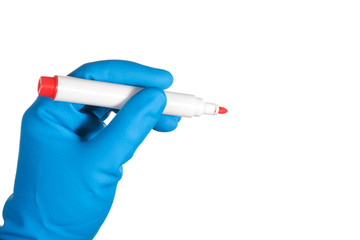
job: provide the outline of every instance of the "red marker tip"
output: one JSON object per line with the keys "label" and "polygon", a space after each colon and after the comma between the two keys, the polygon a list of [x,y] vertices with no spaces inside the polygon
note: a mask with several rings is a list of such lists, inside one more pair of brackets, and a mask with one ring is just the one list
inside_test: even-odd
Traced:
{"label": "red marker tip", "polygon": [[227,109],[223,107],[219,107],[219,109],[218,113],[220,114],[224,114],[228,112],[228,110]]}

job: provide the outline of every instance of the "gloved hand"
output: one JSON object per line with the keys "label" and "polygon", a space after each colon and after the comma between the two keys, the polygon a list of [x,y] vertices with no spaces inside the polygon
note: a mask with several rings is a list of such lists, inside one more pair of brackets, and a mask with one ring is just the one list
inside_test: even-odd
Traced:
{"label": "gloved hand", "polygon": [[104,221],[111,207],[114,197],[117,184],[122,176],[122,165],[129,160],[152,128],[159,131],[170,131],[176,128],[180,118],[161,114],[166,104],[166,97],[162,90],[169,87],[172,83],[172,76],[169,72],[144,66],[131,62],[116,60],[87,63],[70,74],[74,77],[146,87],[130,99],[107,127],[102,121],[109,115],[110,109],[54,101],[44,97],[39,97],[23,116],[21,134],[20,149],[14,191],[5,204],[3,212],[4,224],[0,229],[0,239],[5,240],[35,239],[40,240],[69,240],[92,239],[95,235]]}

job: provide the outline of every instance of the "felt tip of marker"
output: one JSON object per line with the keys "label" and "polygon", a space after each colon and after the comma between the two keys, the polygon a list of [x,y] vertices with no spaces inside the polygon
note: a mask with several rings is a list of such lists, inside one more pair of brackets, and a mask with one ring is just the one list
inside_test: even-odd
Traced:
{"label": "felt tip of marker", "polygon": [[224,114],[228,112],[228,110],[227,109],[223,107],[219,107],[219,109],[218,113],[220,114]]}

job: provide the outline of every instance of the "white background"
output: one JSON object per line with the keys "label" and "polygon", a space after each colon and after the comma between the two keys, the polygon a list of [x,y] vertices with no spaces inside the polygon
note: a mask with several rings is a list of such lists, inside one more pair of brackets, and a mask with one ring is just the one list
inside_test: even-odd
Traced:
{"label": "white background", "polygon": [[230,113],[222,116],[182,119],[177,130],[170,133],[152,132],[131,160],[124,167],[124,175],[119,184],[112,210],[95,239],[259,239],[360,239],[360,130],[359,97],[360,61],[360,7],[357,1],[306,0],[298,1],[233,1],[229,0],[217,1],[147,1],[143,0],[121,1],[24,1],[1,1],[0,6],[0,65],[1,75],[0,100],[1,104],[0,201],[2,207],[12,190],[16,167],[22,114],[36,98],[37,81],[40,75],[64,75],[86,62],[107,59],[125,59],[168,70],[175,76],[172,91],[191,93],[227,107]]}

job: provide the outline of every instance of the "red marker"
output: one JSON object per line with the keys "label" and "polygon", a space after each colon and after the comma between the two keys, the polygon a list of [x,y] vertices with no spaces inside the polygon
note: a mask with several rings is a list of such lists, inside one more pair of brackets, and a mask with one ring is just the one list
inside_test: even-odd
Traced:
{"label": "red marker", "polygon": [[[43,77],[45,76],[39,78],[38,93],[40,96],[49,97],[53,100],[58,101],[69,102],[116,109],[120,109],[134,94],[143,89],[143,88],[126,85],[103,82],[76,78],[65,76]],[[205,102],[200,98],[198,98],[193,95],[171,92],[165,91],[167,98],[167,104],[164,110],[163,114],[185,117],[201,116],[202,114],[213,115],[228,113],[226,108],[218,106],[217,104]]]}

